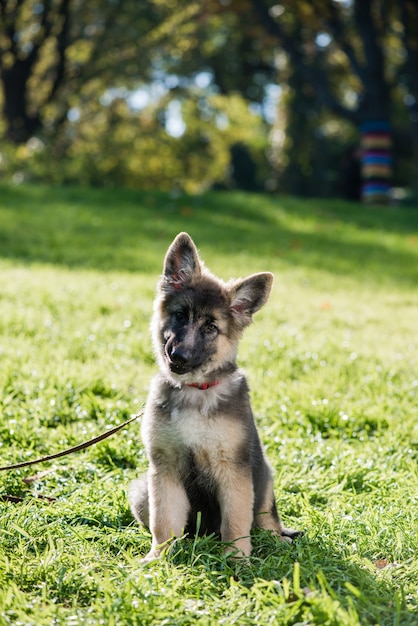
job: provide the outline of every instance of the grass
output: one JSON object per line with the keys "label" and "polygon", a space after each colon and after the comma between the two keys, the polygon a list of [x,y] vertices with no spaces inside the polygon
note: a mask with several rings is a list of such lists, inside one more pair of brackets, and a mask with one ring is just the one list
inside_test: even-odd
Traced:
{"label": "grass", "polygon": [[275,470],[277,500],[285,523],[306,530],[293,545],[282,545],[264,531],[254,532],[251,564],[230,563],[213,537],[179,541],[166,559],[145,568],[138,563],[150,546],[150,533],[133,522],[126,500],[127,484],[147,466],[137,423],[90,449],[52,463],[0,474],[0,494],[23,498],[19,502],[2,501],[0,519],[0,624],[73,625],[221,624],[346,625],[413,625],[418,620],[418,474],[417,470],[418,364],[418,210],[411,208],[368,208],[342,202],[216,193],[193,197],[135,193],[123,190],[50,189],[33,186],[1,186],[0,193],[0,464],[17,462],[61,450],[89,438],[123,421],[143,405],[154,366],[148,330],[155,285],[167,246],[178,231],[187,230],[194,238],[209,268],[225,278],[269,269],[275,273],[275,287],[269,303],[257,316],[242,343],[239,360],[248,373],[259,431]]}

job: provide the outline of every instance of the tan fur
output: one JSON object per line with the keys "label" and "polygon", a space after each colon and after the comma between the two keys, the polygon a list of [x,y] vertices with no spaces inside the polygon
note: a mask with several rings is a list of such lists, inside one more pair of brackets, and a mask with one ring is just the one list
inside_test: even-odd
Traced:
{"label": "tan fur", "polygon": [[222,541],[233,544],[227,549],[228,553],[237,551],[245,556],[249,556],[251,551],[250,530],[252,526],[253,516],[254,493],[251,476],[248,470],[244,470],[232,462],[221,462],[216,469],[216,473],[220,490],[219,497],[222,516],[221,535]]}
{"label": "tan fur", "polygon": [[186,524],[189,505],[186,493],[180,481],[177,480],[171,475],[150,469],[150,490],[149,494],[150,502],[150,526],[153,530],[153,537],[151,550],[148,556],[148,560],[152,560],[160,555],[161,547],[174,536],[178,537],[182,535]]}

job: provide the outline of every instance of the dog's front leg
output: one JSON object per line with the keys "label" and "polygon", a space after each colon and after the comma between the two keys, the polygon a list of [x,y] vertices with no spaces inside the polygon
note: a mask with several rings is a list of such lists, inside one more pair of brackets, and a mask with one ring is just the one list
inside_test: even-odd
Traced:
{"label": "dog's front leg", "polygon": [[150,551],[142,561],[147,562],[154,560],[159,557],[164,549],[166,542],[175,537],[179,537],[183,534],[187,521],[190,505],[188,498],[180,479],[174,474],[167,471],[163,471],[159,468],[150,468],[148,475],[149,487],[150,528],[152,535],[152,545]]}
{"label": "dog's front leg", "polygon": [[221,540],[230,544],[225,551],[239,557],[249,556],[251,552],[251,544],[250,531],[252,526],[253,516],[254,492],[252,480],[250,473],[244,473],[234,464],[229,464],[220,475],[218,484],[219,492],[219,500],[221,512]]}

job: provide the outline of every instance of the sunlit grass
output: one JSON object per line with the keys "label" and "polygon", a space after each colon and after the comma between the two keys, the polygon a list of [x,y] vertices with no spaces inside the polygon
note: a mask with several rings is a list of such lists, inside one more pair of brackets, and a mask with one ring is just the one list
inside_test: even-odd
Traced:
{"label": "sunlit grass", "polygon": [[[23,502],[3,501],[0,519],[0,624],[286,624],[409,625],[416,624],[418,576],[417,365],[418,343],[418,212],[413,209],[373,209],[337,202],[213,193],[199,198],[115,191],[1,187],[0,196],[0,465],[55,452],[89,438],[126,419],[142,406],[155,368],[148,331],[154,290],[166,248],[178,230],[187,230],[194,238],[208,267],[225,278],[268,269],[276,274],[272,297],[248,331],[240,349],[240,363],[247,370],[259,430],[275,471],[277,500],[285,523],[305,529],[305,535],[292,546],[282,545],[262,530],[254,533],[251,565],[228,563],[214,538],[178,542],[167,559],[144,569],[138,559],[149,550],[150,533],[133,522],[126,502],[126,485],[147,466],[136,422],[107,441],[74,456],[32,468],[0,474],[0,494],[23,497]],[[22,481],[46,470],[53,470],[30,482]],[[34,499],[39,494],[56,500]]]}

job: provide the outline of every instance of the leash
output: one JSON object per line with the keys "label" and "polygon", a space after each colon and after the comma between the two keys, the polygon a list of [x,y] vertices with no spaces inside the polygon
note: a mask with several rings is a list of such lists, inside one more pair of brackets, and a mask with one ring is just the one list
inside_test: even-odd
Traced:
{"label": "leash", "polygon": [[128,420],[104,433],[85,442],[60,452],[32,460],[11,465],[0,467],[0,471],[12,470],[41,463],[65,456],[89,447],[109,437],[125,427],[143,415],[143,409],[140,412],[134,415]]}

